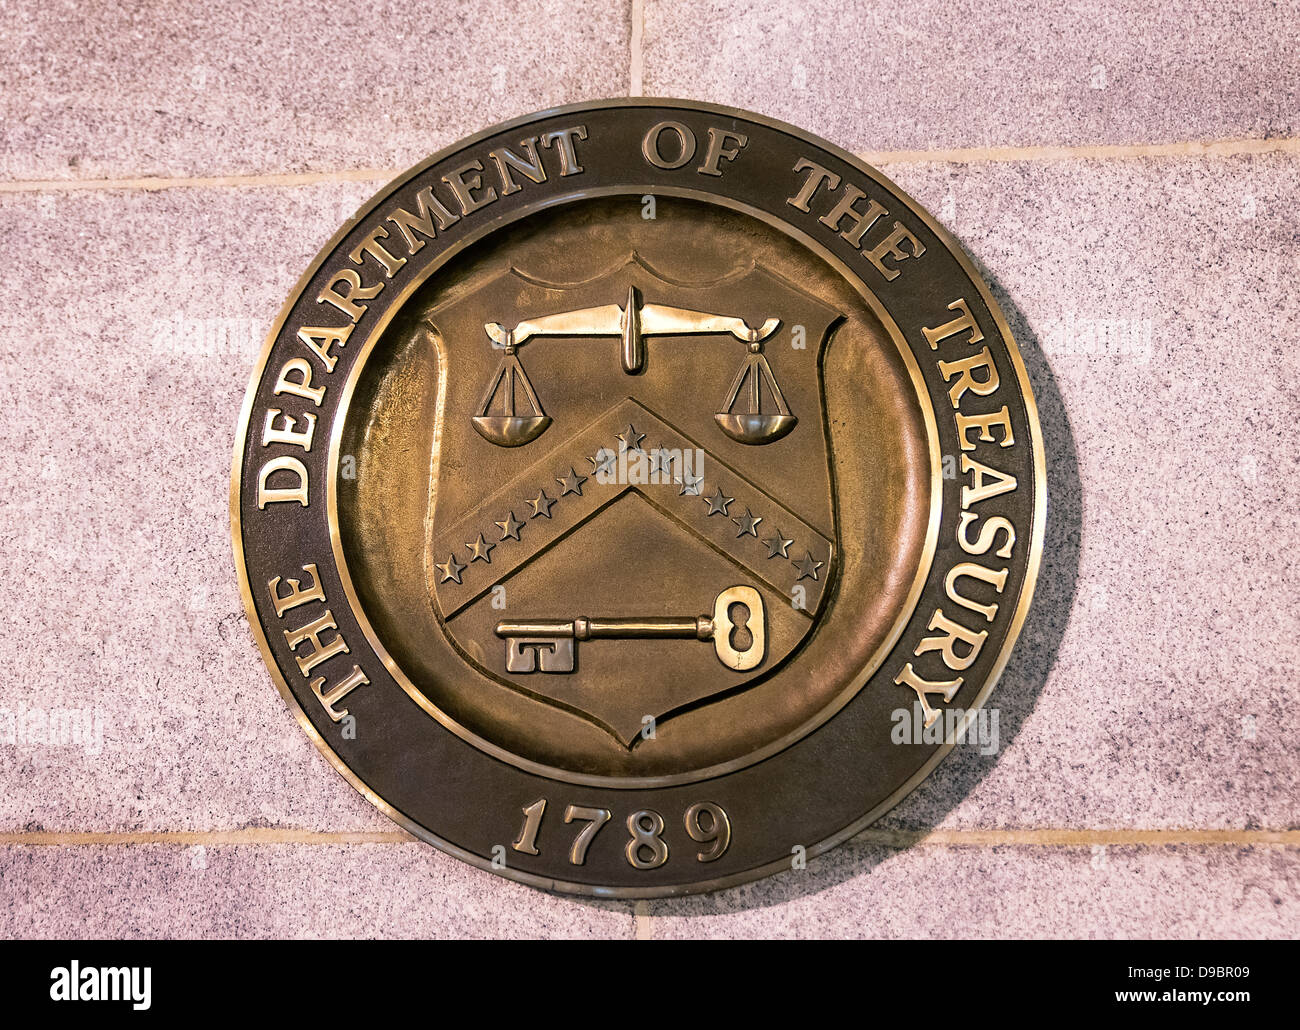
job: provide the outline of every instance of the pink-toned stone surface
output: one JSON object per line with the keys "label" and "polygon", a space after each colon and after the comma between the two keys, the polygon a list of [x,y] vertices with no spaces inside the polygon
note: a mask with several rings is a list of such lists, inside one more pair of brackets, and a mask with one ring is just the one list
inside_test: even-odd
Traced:
{"label": "pink-toned stone surface", "polygon": [[683,96],[752,109],[799,125],[849,148],[875,151],[1050,144],[1142,143],[1293,135],[1300,123],[1300,52],[1293,43],[1300,9],[1294,0],[1190,0],[1098,0],[1086,4],[982,2],[978,0],[914,0],[891,4],[716,0],[646,0],[644,93],[651,96]]}
{"label": "pink-toned stone surface", "polygon": [[151,2],[108,0],[85,3],[5,0],[0,41],[0,178],[61,179],[329,171],[348,168],[404,168],[487,124],[575,100],[624,94],[628,86],[629,8],[624,3],[570,4],[517,0],[505,6],[458,0],[433,4],[396,0],[359,4],[301,0],[284,5],[245,0]]}
{"label": "pink-toned stone surface", "polygon": [[1300,916],[1300,885],[1292,856],[1277,848],[1075,848],[919,846],[902,852],[852,842],[797,871],[714,895],[648,902],[638,920],[630,905],[560,898],[501,880],[413,842],[407,844],[0,847],[0,937],[631,937],[637,919],[642,937],[888,937],[1286,938],[1293,935]]}
{"label": "pink-toned stone surface", "polygon": [[631,905],[562,898],[506,881],[412,841],[400,844],[179,846],[165,845],[46,847],[0,847],[0,880],[5,902],[0,908],[0,937],[137,938],[383,938],[627,938],[633,934]]}
{"label": "pink-toned stone surface", "polygon": [[[22,248],[23,260],[0,272],[0,281],[25,282],[33,306],[0,313],[0,431],[18,444],[0,473],[4,537],[0,552],[7,602],[0,610],[0,659],[11,670],[0,704],[17,718],[58,710],[89,712],[102,728],[89,747],[41,742],[0,749],[0,829],[146,830],[254,826],[354,829],[391,826],[331,771],[272,690],[244,619],[229,543],[228,483],[235,424],[253,362],[282,300],[316,250],[374,186],[344,183],[293,190],[180,190],[0,195],[0,235]],[[155,241],[167,239],[175,250],[165,262]]]}
{"label": "pink-toned stone surface", "polygon": [[[245,624],[230,555],[226,492],[234,426],[254,356],[284,297],[319,245],[383,180],[291,186],[1,192],[0,438],[13,440],[0,471],[0,835],[0,935],[311,936],[383,935],[622,936],[641,935],[1294,936],[1299,932],[1296,847],[915,847],[897,852],[855,843],[788,875],[705,899],[652,903],[636,921],[631,905],[593,905],[522,889],[413,843],[211,844],[201,858],[186,845],[23,844],[30,833],[348,832],[392,829],[319,756],[272,688]],[[962,830],[1297,829],[1300,572],[1293,550],[1300,489],[1294,477],[1300,250],[1300,155],[1280,152],[1240,156],[901,163],[885,169],[953,230],[985,269],[1019,339],[1036,388],[1049,455],[1050,527],[1036,606],[998,689],[1000,753],[960,749],[881,826]],[[0,40],[0,181],[7,179],[210,175],[400,165],[489,122],[557,101],[625,90],[630,77],[627,6],[536,4],[497,41],[472,5],[456,5],[411,32],[428,59],[369,92],[294,70],[320,58],[304,5],[272,34],[260,7],[98,6],[74,26],[66,8],[15,4]],[[828,7],[801,41],[807,88],[787,84],[778,60],[792,15],[709,3],[693,36],[685,4],[646,2],[645,89],[746,104],[863,148],[1189,140],[1293,131],[1295,76],[1268,29],[1285,7],[1176,4],[1139,53],[1116,44],[1128,23],[1118,11],[1080,15],[1033,3],[1014,18],[1036,55],[1012,66],[1020,92],[952,62],[894,69],[916,106],[876,104],[878,53],[831,45],[834,33],[908,41],[923,30],[950,49],[962,19],[1006,35],[1013,16],[920,3],[882,11]],[[343,15],[354,70],[396,59],[381,47],[395,10],[352,8]],[[91,741],[7,740],[7,720],[67,711],[91,717]],[[185,92],[150,40],[173,58],[199,47],[225,70],[199,93]],[[1071,100],[1072,69],[1105,43],[1114,93]],[[714,59],[721,42],[767,56],[743,80]],[[1243,28],[1180,48],[1189,24],[1220,25],[1227,9]],[[489,76],[498,59],[515,70],[498,95]],[[351,121],[348,133],[322,114],[333,100]],[[281,60],[257,60],[274,35]],[[1071,27],[1094,18],[1090,45]],[[347,873],[322,883],[320,862]]]}
{"label": "pink-toned stone surface", "polygon": [[714,896],[650,902],[650,930],[656,937],[905,938],[1123,938],[1200,939],[1293,937],[1300,917],[1300,880],[1293,854],[1276,849],[1171,848],[1163,849],[1102,848],[920,847],[901,852],[852,843],[799,871]]}

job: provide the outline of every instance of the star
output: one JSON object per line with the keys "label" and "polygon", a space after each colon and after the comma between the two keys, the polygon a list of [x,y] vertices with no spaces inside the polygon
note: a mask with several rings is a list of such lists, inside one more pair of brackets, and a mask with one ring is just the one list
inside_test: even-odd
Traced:
{"label": "star", "polygon": [[762,521],[762,517],[754,516],[747,506],[745,515],[730,519],[740,528],[737,537],[748,535],[757,537],[756,526]]}
{"label": "star", "polygon": [[775,532],[774,538],[762,541],[768,549],[768,555],[769,559],[778,557],[788,558],[788,547],[795,542],[789,539],[784,539],[778,528]]}
{"label": "star", "polygon": [[617,438],[620,442],[622,450],[631,451],[639,451],[642,449],[640,445],[646,434],[642,433],[638,434],[633,425],[629,424],[626,432],[617,436]]}
{"label": "star", "polygon": [[671,452],[663,449],[655,448],[651,453],[649,472],[653,475],[661,472],[665,474],[670,474],[673,456]]}
{"label": "star", "polygon": [[582,496],[582,484],[586,482],[589,477],[582,476],[571,466],[568,476],[562,477],[557,477],[557,482],[563,487],[561,496],[573,493]]}
{"label": "star", "polygon": [[515,519],[512,511],[510,511],[507,520],[494,522],[502,531],[501,541],[503,541],[509,538],[520,540],[519,529],[525,524]]}
{"label": "star", "polygon": [[472,553],[471,562],[478,560],[482,560],[486,563],[490,563],[490,552],[497,544],[487,542],[481,532],[476,541],[465,545]]}
{"label": "star", "polygon": [[603,447],[595,456],[586,458],[593,465],[593,474],[598,474],[602,472],[609,472],[613,470],[616,458],[613,452]]}
{"label": "star", "polygon": [[708,517],[717,514],[727,515],[727,507],[734,499],[724,495],[720,487],[713,496],[704,498],[705,502],[709,506]]}
{"label": "star", "polygon": [[458,584],[462,583],[461,576],[461,572],[467,567],[463,564],[458,562],[454,554],[452,554],[446,563],[435,563],[435,567],[442,573],[442,577],[441,582],[453,581]]}
{"label": "star", "polygon": [[698,496],[700,493],[700,485],[703,481],[703,477],[686,472],[681,479],[675,480],[675,482],[682,483],[679,495],[689,495]]}
{"label": "star", "polygon": [[797,578],[797,582],[805,578],[819,579],[817,572],[825,563],[814,560],[809,550],[804,558],[797,561],[792,560],[792,564],[799,570],[800,574]]}
{"label": "star", "polygon": [[532,506],[533,510],[529,516],[529,519],[541,516],[551,519],[550,508],[556,501],[548,497],[543,489],[539,494],[537,498],[528,500],[528,503]]}

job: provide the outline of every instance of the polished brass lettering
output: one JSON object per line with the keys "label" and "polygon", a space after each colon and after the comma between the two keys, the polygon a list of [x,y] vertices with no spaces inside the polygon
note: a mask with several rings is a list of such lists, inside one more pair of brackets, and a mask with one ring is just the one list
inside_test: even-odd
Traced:
{"label": "polished brass lettering", "polygon": [[961,297],[948,305],[948,309],[960,312],[958,317],[942,325],[932,328],[922,327],[922,332],[932,350],[936,349],[940,343],[962,332],[967,332],[971,335],[964,341],[972,345],[981,342],[985,339],[980,331],[965,299]]}
{"label": "polished brass lettering", "polygon": [[[997,442],[1001,448],[1014,446],[1015,440],[1012,430],[1008,408],[1004,405],[998,412],[974,415],[967,415],[959,413],[955,416],[959,441],[962,450],[973,450],[978,445],[967,437],[968,429],[979,429],[978,441],[988,443]],[[1001,439],[994,438],[993,429],[1001,429]]]}
{"label": "polished brass lettering", "polygon": [[341,634],[337,632],[329,642],[322,642],[319,635],[328,630],[337,628],[331,611],[327,609],[320,617],[297,630],[283,632],[290,651],[295,651],[300,644],[310,641],[311,649],[304,654],[294,656],[302,675],[307,676],[316,666],[336,655],[349,652],[349,648]]}
{"label": "polished brass lettering", "polygon": [[992,622],[998,609],[998,604],[980,604],[961,594],[957,589],[957,582],[962,576],[973,578],[992,585],[999,595],[1003,592],[1009,569],[992,570],[976,563],[964,562],[953,567],[945,578],[945,590],[948,597],[957,604],[984,616],[987,622]]}
{"label": "polished brass lettering", "polygon": [[576,125],[542,134],[540,141],[542,148],[555,147],[560,156],[560,176],[565,177],[582,173],[584,169],[577,157],[575,141],[584,141],[589,137],[585,125]]}
{"label": "polished brass lettering", "polygon": [[586,821],[588,825],[583,828],[575,838],[570,849],[569,861],[575,865],[584,865],[588,848],[602,826],[611,819],[610,810],[572,805],[571,803],[565,811],[564,822],[568,824],[576,821]]}
{"label": "polished brass lettering", "polygon": [[[851,184],[847,184],[840,199],[832,210],[821,217],[820,221],[829,228],[840,232],[840,236],[856,248],[861,249],[863,236],[872,228],[879,218],[887,214],[887,210],[874,199],[869,199],[867,209],[863,211],[858,210],[855,206],[859,200],[867,199],[864,192]],[[850,226],[841,230],[841,224],[846,217],[850,222]]]}
{"label": "polished brass lettering", "polygon": [[[864,250],[866,234],[888,213],[886,208],[855,184],[842,182],[841,176],[822,165],[801,157],[794,166],[795,174],[807,173],[798,191],[787,199],[787,204],[803,212],[812,213],[811,204],[823,189],[829,194],[843,187],[843,192],[827,212],[818,218],[818,222],[838,235],[856,249],[862,251],[864,256],[886,281],[892,281],[902,274],[896,263],[924,256],[926,247],[916,235],[899,221],[895,221],[889,232],[878,242]],[[866,200],[865,210],[856,206]]]}
{"label": "polished brass lettering", "polygon": [[873,264],[886,280],[893,281],[901,274],[901,269],[886,264],[886,257],[898,262],[911,258],[918,258],[925,254],[926,248],[916,236],[900,222],[895,222],[893,228],[887,237],[866,253],[867,259]]}
{"label": "polished brass lettering", "polygon": [[[285,444],[299,447],[310,453],[317,417],[314,413],[304,413],[301,417],[306,424],[304,430],[296,430],[298,419],[283,412],[276,408],[269,408],[266,414],[262,445]],[[274,425],[276,418],[284,418],[284,425],[280,427]]]}
{"label": "polished brass lettering", "polygon": [[684,816],[685,827],[689,836],[698,843],[709,845],[705,850],[697,854],[697,861],[704,863],[711,862],[721,858],[728,848],[731,840],[731,826],[729,818],[721,806],[710,802],[697,802],[687,809]]}
{"label": "polished brass lettering", "polygon": [[628,862],[635,868],[645,870],[656,868],[666,863],[669,857],[668,846],[661,836],[665,828],[664,820],[660,814],[646,808],[630,815],[626,822],[630,837],[625,847],[625,852]]}
{"label": "polished brass lettering", "polygon": [[338,723],[348,716],[350,710],[337,708],[338,703],[355,689],[370,682],[359,666],[355,665],[344,680],[326,689],[326,677],[318,677],[310,681],[309,687],[332,721]]}
{"label": "polished brass lettering", "polygon": [[[282,367],[274,387],[275,395],[290,394],[312,401],[315,406],[319,407],[326,391],[325,387],[312,387],[312,372],[310,364],[304,358],[293,358],[286,362]],[[290,379],[291,372],[298,377]]]}
{"label": "polished brass lettering", "polygon": [[[978,657],[984,641],[988,635],[987,631],[974,632],[945,616],[942,609],[936,609],[928,624],[928,629],[939,632],[939,636],[924,638],[917,646],[914,653],[918,657],[927,653],[937,651],[948,668],[954,671],[963,671],[969,668]],[[958,654],[958,644],[963,646],[965,654]]]}
{"label": "polished brass lettering", "polygon": [[719,177],[723,174],[721,164],[723,160],[733,162],[748,143],[748,137],[744,134],[725,129],[711,127],[707,130],[709,137],[704,160],[697,170],[700,174]]}
{"label": "polished brass lettering", "polygon": [[416,214],[399,207],[386,217],[400,232],[407,246],[408,254],[413,255],[425,246],[425,239],[417,238],[416,234],[432,240],[438,231],[444,231],[460,220],[460,216],[454,214],[434,195],[432,187],[428,186],[416,193]]}
{"label": "polished brass lettering", "polygon": [[507,147],[501,147],[489,152],[489,157],[496,166],[501,184],[501,196],[507,196],[520,191],[522,187],[512,178],[511,169],[521,174],[534,183],[540,184],[546,181],[547,176],[537,151],[538,138],[534,136],[522,139],[520,145],[527,155],[527,161]]}
{"label": "polished brass lettering", "polygon": [[[462,215],[467,215],[497,200],[498,194],[493,186],[484,186],[482,180],[483,164],[476,159],[466,163],[442,176],[442,180],[448,184],[461,210]],[[480,191],[481,195],[475,197],[475,191]]]}
{"label": "polished brass lettering", "polygon": [[[948,362],[940,361],[937,366],[946,383],[956,376],[957,380],[950,388],[948,392],[952,408],[958,408],[962,397],[968,390],[980,396],[989,396],[997,390],[1001,383],[989,349],[986,345],[978,354]],[[988,373],[981,379],[976,379],[973,373],[978,370]]]}
{"label": "polished brass lettering", "polygon": [[[318,296],[318,302],[331,304],[344,314],[354,323],[358,322],[368,309],[368,305],[361,304],[357,301],[374,299],[383,289],[383,281],[371,287],[363,286],[361,278],[355,270],[343,269],[337,272]],[[339,289],[340,284],[347,288],[343,293]]]}
{"label": "polished brass lettering", "polygon": [[[308,473],[304,464],[297,458],[290,456],[282,456],[267,461],[260,469],[258,479],[258,509],[265,509],[268,504],[296,502],[302,507],[308,507]],[[283,485],[276,487],[270,486],[270,477],[278,472],[293,476],[294,482],[292,486]],[[279,478],[283,482],[284,476]]]}
{"label": "polished brass lettering", "polygon": [[907,663],[894,679],[894,683],[912,688],[922,707],[925,728],[931,727],[940,714],[929,702],[929,696],[936,695],[942,697],[945,703],[950,702],[962,685],[963,681],[961,677],[948,681],[930,681],[918,676],[911,663]]}
{"label": "polished brass lettering", "polygon": [[282,578],[277,576],[268,581],[267,586],[277,618],[283,617],[286,612],[297,606],[314,601],[324,602],[325,594],[320,584],[317,563],[310,563],[303,566],[303,570],[311,579],[311,585],[305,589],[301,587],[299,579],[288,579],[284,581],[289,588],[287,592],[281,593],[278,588]]}
{"label": "polished brass lettering", "polygon": [[349,253],[350,261],[361,266],[366,256],[373,258],[381,265],[387,278],[391,279],[406,262],[406,258],[391,254],[379,241],[388,238],[389,234],[383,227],[376,227]]}
{"label": "polished brass lettering", "polygon": [[[685,124],[675,121],[664,121],[655,125],[646,133],[642,143],[642,153],[650,164],[660,169],[671,170],[683,167],[693,158],[698,144],[694,132]],[[665,134],[675,138],[676,142],[669,145],[669,154],[665,156],[663,140]]]}
{"label": "polished brass lettering", "polygon": [[341,327],[301,327],[298,332],[298,338],[321,361],[326,373],[332,373],[337,363],[338,356],[331,352],[334,346],[344,347],[353,329],[353,325],[349,324]]}
{"label": "polished brass lettering", "polygon": [[961,496],[961,506],[965,509],[994,497],[1017,490],[1017,481],[1014,475],[996,470],[963,454],[960,466],[962,474],[972,474],[972,484],[962,487]]}
{"label": "polished brass lettering", "polygon": [[525,820],[519,836],[512,845],[513,849],[521,853],[535,856],[540,853],[537,847],[537,836],[540,829],[542,819],[548,802],[543,797],[523,808]]}
{"label": "polished brass lettering", "polygon": [[839,175],[812,161],[802,157],[796,164],[794,169],[796,173],[806,171],[810,172],[796,195],[787,199],[787,203],[801,211],[810,213],[810,204],[817,192],[823,185],[832,191],[840,185],[841,179]]}
{"label": "polished brass lettering", "polygon": [[[730,817],[721,806],[711,802],[696,802],[686,809],[683,820],[688,836],[694,841],[708,846],[697,854],[697,861],[705,863],[720,859],[732,843],[732,827]],[[624,848],[628,863],[635,868],[645,870],[657,868],[669,860],[668,845],[662,839],[665,823],[661,815],[653,810],[643,809],[628,815],[626,822],[630,836]],[[567,857],[571,865],[584,865],[590,849],[600,829],[613,818],[613,813],[608,809],[569,803],[564,812],[564,824],[586,823],[573,840]],[[538,840],[548,803],[547,798],[540,798],[521,809],[525,819],[518,836],[511,846],[517,852],[533,856],[541,855]]]}
{"label": "polished brass lettering", "polygon": [[978,556],[985,554],[992,548],[999,532],[1005,533],[1005,541],[995,553],[1000,557],[1010,559],[1017,536],[1013,524],[1003,516],[994,516],[989,518],[980,526],[977,539],[971,543],[967,530],[969,525],[980,518],[975,512],[962,511],[957,531],[957,540],[964,552]]}
{"label": "polished brass lettering", "polygon": [[[327,642],[321,640],[321,633],[337,628],[330,610],[326,609],[322,615],[299,629],[283,631],[291,652],[309,640],[312,646],[309,652],[294,655],[296,663],[305,678],[313,669],[335,655],[348,652],[349,648],[340,632]],[[316,562],[301,566],[305,579],[273,577],[266,585],[276,618],[283,618],[287,612],[309,603],[325,603],[326,597]],[[348,709],[338,707],[341,701],[359,687],[371,682],[359,666],[355,665],[343,679],[331,685],[325,675],[310,679],[308,687],[333,723],[339,723],[349,715]],[[282,581],[287,589],[281,589]]]}

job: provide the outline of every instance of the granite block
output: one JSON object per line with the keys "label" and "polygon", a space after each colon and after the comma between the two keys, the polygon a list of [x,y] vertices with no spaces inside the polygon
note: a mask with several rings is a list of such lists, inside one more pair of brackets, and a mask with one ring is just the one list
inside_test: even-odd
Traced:
{"label": "granite block", "polygon": [[964,0],[917,0],[885,5],[829,2],[645,0],[644,93],[653,96],[681,96],[752,109],[811,130],[849,149],[878,151],[1048,144],[1138,143],[1295,135],[1300,118],[1300,51],[1294,45],[1294,27],[1300,14],[1296,2],[1112,0],[1072,6],[1040,0],[1010,5]]}
{"label": "granite block", "polygon": [[177,846],[173,845],[0,847],[0,936],[5,938],[130,939],[177,938],[631,938],[634,918],[631,904],[570,899],[529,888],[467,865],[416,842],[406,844]]}
{"label": "granite block", "polygon": [[231,553],[228,509],[229,467],[242,397],[257,354],[285,296],[318,248],[375,186],[354,183],[298,189],[128,191],[0,196],[0,236],[15,255],[0,278],[27,298],[0,314],[0,438],[9,441],[0,472],[0,661],[10,672],[0,690],[0,830],[137,830],[289,825],[333,829],[385,829],[392,825],[349,787],[317,752],[276,693],[244,619]]}
{"label": "granite block", "polygon": [[249,0],[155,4],[128,0],[82,3],[6,0],[0,37],[0,179],[60,179],[277,173],[363,168],[405,168],[469,133],[518,115],[572,101],[625,94],[628,82],[629,8],[626,3],[561,4],[528,0],[501,6],[466,1],[424,4],[401,1],[343,5],[317,0],[265,5]]}
{"label": "granite block", "polygon": [[1300,930],[1300,857],[1293,849],[1147,848],[919,847],[897,852],[853,842],[808,863],[806,869],[713,895],[649,902],[647,934],[654,939],[693,938],[1027,938],[1160,939],[1293,938]]}

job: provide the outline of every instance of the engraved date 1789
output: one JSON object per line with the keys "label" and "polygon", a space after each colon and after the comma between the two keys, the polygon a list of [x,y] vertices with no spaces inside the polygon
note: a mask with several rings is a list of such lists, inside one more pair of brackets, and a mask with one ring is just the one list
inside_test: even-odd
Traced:
{"label": "engraved date 1789", "polygon": [[[666,823],[660,813],[647,809],[642,809],[627,815],[626,824],[629,836],[623,849],[629,865],[637,869],[654,869],[666,864],[670,851],[662,836]],[[713,802],[696,802],[685,811],[683,818],[686,831],[692,840],[707,847],[696,854],[698,862],[712,862],[724,854],[731,841],[731,822],[725,811]],[[569,850],[569,862],[574,865],[583,865],[590,847],[600,830],[612,817],[611,810],[569,804],[564,813],[564,824],[585,823],[574,838]],[[529,855],[539,855],[537,840],[547,806],[547,799],[541,798],[522,809],[524,820],[519,836],[512,845],[515,851]]]}

